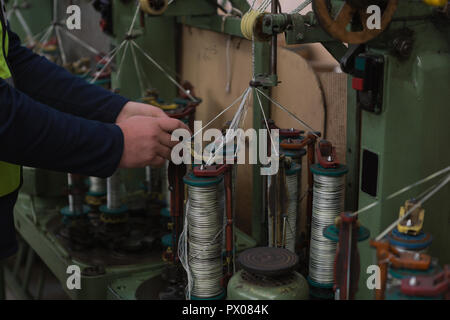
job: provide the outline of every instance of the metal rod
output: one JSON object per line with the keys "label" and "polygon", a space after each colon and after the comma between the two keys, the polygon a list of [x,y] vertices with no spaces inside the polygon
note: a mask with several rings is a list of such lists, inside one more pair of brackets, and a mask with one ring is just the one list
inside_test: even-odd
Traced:
{"label": "metal rod", "polygon": [[[278,36],[279,35],[275,34],[272,36],[271,43],[271,55],[270,60],[271,58],[271,74],[276,76],[277,72],[277,40]],[[271,9],[272,14],[277,14],[278,12],[278,0],[272,0]]]}
{"label": "metal rod", "polygon": [[225,285],[231,277],[233,272],[232,267],[233,263],[232,259],[233,255],[234,242],[233,229],[233,204],[232,179],[233,181],[232,174],[232,168],[228,168],[225,174],[225,181],[226,203],[226,216],[227,220],[226,229],[226,241],[227,263],[227,274],[225,280]]}

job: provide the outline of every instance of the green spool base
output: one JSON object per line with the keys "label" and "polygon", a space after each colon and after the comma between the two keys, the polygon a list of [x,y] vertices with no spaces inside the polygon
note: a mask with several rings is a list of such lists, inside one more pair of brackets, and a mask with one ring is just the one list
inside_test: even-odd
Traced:
{"label": "green spool base", "polygon": [[349,170],[347,166],[345,165],[339,165],[335,168],[324,168],[319,164],[313,164],[310,169],[313,174],[326,176],[337,177],[347,174]]}
{"label": "green spool base", "polygon": [[126,205],[122,205],[120,208],[114,209],[108,209],[106,205],[104,205],[100,207],[100,211],[105,214],[112,215],[117,215],[124,214],[128,212],[128,208]]}
{"label": "green spool base", "polygon": [[[323,234],[324,237],[335,242],[339,242],[339,230],[335,225],[331,225],[324,229]],[[364,241],[368,239],[370,236],[370,230],[362,226],[360,226],[358,232],[358,242]]]}
{"label": "green spool base", "polygon": [[87,192],[88,197],[89,196],[96,197],[102,197],[106,196],[106,192]]}
{"label": "green spool base", "polygon": [[206,187],[216,185],[222,182],[223,178],[222,176],[216,177],[199,177],[195,176],[192,172],[188,174],[183,178],[184,183],[190,186],[199,187]]}
{"label": "green spool base", "polygon": [[89,206],[85,205],[83,207],[83,212],[80,214],[76,214],[70,211],[70,207],[68,206],[65,207],[60,210],[60,212],[64,217],[73,218],[81,217],[87,215],[91,210],[91,208]]}
{"label": "green spool base", "polygon": [[332,289],[334,285],[335,284],[322,284],[317,282],[313,280],[312,280],[308,275],[307,280],[311,287],[312,286],[317,288],[328,289]]}

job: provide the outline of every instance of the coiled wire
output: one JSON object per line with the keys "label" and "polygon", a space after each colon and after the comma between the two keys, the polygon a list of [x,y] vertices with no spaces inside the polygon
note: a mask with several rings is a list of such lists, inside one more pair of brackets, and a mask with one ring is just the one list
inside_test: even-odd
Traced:
{"label": "coiled wire", "polygon": [[344,200],[345,176],[335,177],[314,174],[313,199],[310,252],[309,275],[312,280],[320,284],[333,284],[333,273],[334,261],[336,250],[336,243],[323,237],[323,229],[335,223],[335,219],[344,209]]}
{"label": "coiled wire", "polygon": [[106,193],[106,184],[104,179],[96,177],[90,177],[89,180],[90,181],[90,185],[89,192],[96,194],[102,194]]}
{"label": "coiled wire", "polygon": [[168,175],[169,161],[166,161],[164,167],[161,172],[161,187],[164,200],[166,203],[168,208],[170,209],[171,203],[171,195],[170,186],[168,178]]}
{"label": "coiled wire", "polygon": [[188,186],[188,206],[187,211],[188,233],[188,255],[189,267],[192,277],[191,294],[196,297],[201,298],[208,298],[218,296],[222,291],[221,281],[223,276],[222,257],[222,248],[223,244],[222,240],[224,227],[223,223],[224,201],[223,184],[221,183],[212,186],[202,187]]}
{"label": "coiled wire", "polygon": [[120,172],[116,171],[112,176],[107,179],[107,208],[111,210],[117,209],[121,207],[122,206],[121,195],[121,183]]}
{"label": "coiled wire", "polygon": [[291,252],[295,253],[295,248],[297,229],[297,220],[299,203],[298,199],[299,191],[299,173],[290,175],[286,175],[287,197],[288,195],[287,210],[286,214],[287,216],[287,222],[285,227],[284,227],[286,235],[286,249],[290,250]]}

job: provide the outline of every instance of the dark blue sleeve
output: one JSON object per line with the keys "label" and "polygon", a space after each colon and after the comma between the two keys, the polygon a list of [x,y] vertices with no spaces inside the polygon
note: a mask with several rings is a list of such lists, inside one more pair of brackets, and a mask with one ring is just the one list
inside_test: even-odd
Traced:
{"label": "dark blue sleeve", "polygon": [[0,161],[3,161],[20,165],[101,177],[107,177],[113,174],[117,168],[122,157],[124,140],[122,131],[117,125],[86,119],[58,111],[32,99],[25,94],[13,88],[3,80],[0,80]]}
{"label": "dark blue sleeve", "polygon": [[98,86],[89,84],[84,80],[73,75],[61,67],[34,53],[30,50],[22,46],[19,37],[14,33],[9,30],[9,44],[8,61],[14,77],[16,88],[29,96],[35,100],[59,110],[63,112],[89,119],[105,122],[114,123],[116,119],[123,107],[129,100]]}

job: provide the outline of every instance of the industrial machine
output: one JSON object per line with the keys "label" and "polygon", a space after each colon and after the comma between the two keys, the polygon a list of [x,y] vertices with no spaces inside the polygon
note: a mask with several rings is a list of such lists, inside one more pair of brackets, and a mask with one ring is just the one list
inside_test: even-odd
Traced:
{"label": "industrial machine", "polygon": [[[205,107],[190,86],[180,84],[176,69],[177,28],[181,24],[244,38],[253,42],[253,74],[249,76],[249,87],[238,100],[240,105],[228,128],[238,128],[242,124],[250,99],[253,94],[253,128],[279,132],[279,172],[265,177],[260,174],[261,164],[253,166],[252,233],[248,236],[235,228],[234,163],[206,161],[190,167],[168,163],[165,170],[128,170],[115,174],[107,183],[91,178],[88,184],[80,177],[69,175],[69,207],[64,192],[67,183],[65,175],[24,168],[24,184],[15,213],[17,231],[31,249],[26,264],[30,266],[36,252],[61,282],[65,284],[67,266],[78,265],[82,270],[82,291],[65,290],[73,298],[146,299],[196,299],[201,300],[238,299],[339,299],[402,298],[406,296],[441,298],[448,294],[449,270],[438,266],[450,263],[449,240],[449,175],[450,151],[448,147],[450,111],[446,104],[449,99],[450,67],[450,9],[447,1],[417,0],[299,0],[299,7],[290,13],[280,12],[277,1],[264,1],[256,5],[243,0],[229,0],[230,10],[226,10],[222,2],[203,0],[138,0],[95,1],[96,9],[101,12],[101,29],[112,37],[113,50],[98,61],[92,83],[116,61],[111,76],[111,88],[132,99],[139,99],[161,107],[170,115],[192,125],[196,108]],[[321,43],[340,64],[342,71],[348,74],[346,164],[341,163],[332,144],[306,123],[270,97],[270,89],[280,84],[277,73],[277,37],[283,34],[287,44]],[[299,128],[280,128],[270,118],[270,104],[285,111],[299,123]],[[371,291],[366,285],[368,265],[379,265],[382,274],[383,290]],[[401,211],[399,220],[385,237],[382,231],[397,217],[398,209],[405,199],[412,199],[425,190],[415,201],[407,202]],[[306,232],[301,242],[297,229],[299,215],[306,215]],[[237,155],[222,145],[210,147],[211,154]],[[422,232],[424,214],[419,207],[427,200],[427,233]],[[301,190],[301,170],[308,171],[308,190]],[[446,174],[445,178],[431,190],[426,189],[426,183]],[[17,270],[7,270],[7,278],[18,287]],[[306,191],[307,212],[300,211],[299,198]],[[305,14],[298,13],[311,4],[313,10]],[[47,3],[47,16],[52,9],[50,1],[41,1]],[[226,129],[222,141],[229,142]],[[370,234],[378,238],[366,242]],[[430,289],[429,282],[440,284]],[[378,261],[372,260],[376,250]]]}

